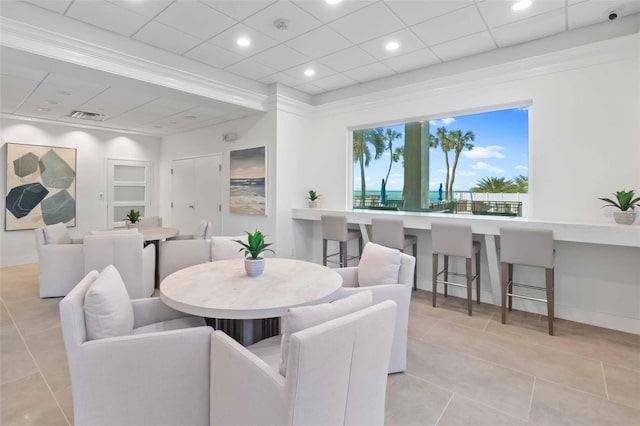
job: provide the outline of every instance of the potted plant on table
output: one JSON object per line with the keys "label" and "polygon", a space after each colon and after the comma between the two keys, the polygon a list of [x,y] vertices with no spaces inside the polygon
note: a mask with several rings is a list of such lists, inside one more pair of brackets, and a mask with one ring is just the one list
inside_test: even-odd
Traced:
{"label": "potted plant on table", "polygon": [[253,233],[247,232],[247,243],[240,240],[233,240],[242,246],[239,251],[244,251],[245,257],[245,270],[248,276],[258,276],[262,274],[264,270],[264,259],[261,255],[263,252],[268,251],[275,253],[274,251],[268,248],[272,243],[265,243],[265,235],[260,231],[257,230]]}
{"label": "potted plant on table", "polygon": [[615,192],[616,200],[608,198],[597,198],[608,203],[604,207],[617,207],[620,211],[614,211],[614,220],[619,224],[625,224],[630,225],[636,220],[636,213],[633,209],[640,204],[640,197],[634,198],[634,190],[628,191],[623,190]]}
{"label": "potted plant on table", "polygon": [[137,211],[133,209],[131,209],[126,215],[126,220],[125,220],[127,228],[133,228],[137,227],[141,216],[139,211]]}
{"label": "potted plant on table", "polygon": [[314,190],[308,190],[308,196],[304,199],[308,199],[308,204],[310,208],[314,208],[317,207],[318,199],[319,199],[321,195],[316,192],[318,191]]}

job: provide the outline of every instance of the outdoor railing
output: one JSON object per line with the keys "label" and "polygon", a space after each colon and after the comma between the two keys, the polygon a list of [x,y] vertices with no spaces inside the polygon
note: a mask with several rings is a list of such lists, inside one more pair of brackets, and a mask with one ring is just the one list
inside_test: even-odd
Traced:
{"label": "outdoor railing", "polygon": [[[457,214],[492,215],[495,216],[505,216],[522,217],[523,209],[523,203],[520,201],[483,201],[455,200],[453,201],[442,201],[430,204],[429,208],[425,209],[418,209],[417,211],[450,213]],[[403,210],[404,206],[404,200],[386,200],[385,204],[380,204],[380,195],[366,195],[363,206],[360,196],[354,196],[353,208],[358,209],[364,208],[369,209]]]}

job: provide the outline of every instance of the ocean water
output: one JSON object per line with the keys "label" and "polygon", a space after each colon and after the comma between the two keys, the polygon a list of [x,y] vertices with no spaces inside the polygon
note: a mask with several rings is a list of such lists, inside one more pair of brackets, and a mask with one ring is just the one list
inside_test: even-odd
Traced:
{"label": "ocean water", "polygon": [[230,212],[235,213],[261,215],[266,214],[265,178],[256,178],[254,179],[230,179],[230,196],[229,200]]}

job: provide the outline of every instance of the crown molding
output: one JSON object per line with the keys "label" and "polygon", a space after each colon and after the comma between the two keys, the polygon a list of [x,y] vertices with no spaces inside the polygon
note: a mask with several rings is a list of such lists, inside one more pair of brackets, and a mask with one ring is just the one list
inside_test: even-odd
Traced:
{"label": "crown molding", "polygon": [[[264,112],[268,94],[245,89],[225,82],[137,56],[98,45],[81,39],[27,24],[17,20],[2,16],[0,20],[0,44],[11,48],[70,63],[177,90]],[[182,58],[185,62],[190,60]]]}

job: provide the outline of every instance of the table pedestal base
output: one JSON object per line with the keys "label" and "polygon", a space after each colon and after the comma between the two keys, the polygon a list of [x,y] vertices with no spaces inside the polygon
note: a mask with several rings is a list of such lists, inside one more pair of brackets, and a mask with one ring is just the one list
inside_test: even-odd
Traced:
{"label": "table pedestal base", "polygon": [[261,340],[280,334],[280,317],[249,320],[222,319],[206,318],[207,325],[211,326],[217,330],[221,330],[244,346],[248,346]]}

